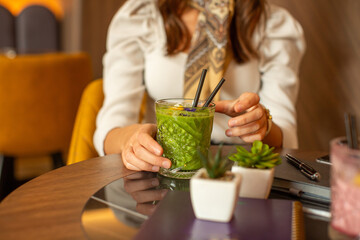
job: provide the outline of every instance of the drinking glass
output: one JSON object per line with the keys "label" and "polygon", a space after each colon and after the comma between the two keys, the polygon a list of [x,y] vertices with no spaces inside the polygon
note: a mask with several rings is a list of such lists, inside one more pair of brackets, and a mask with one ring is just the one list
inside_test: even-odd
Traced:
{"label": "drinking glass", "polygon": [[208,107],[202,107],[204,101],[199,101],[198,107],[192,107],[193,99],[174,98],[170,99],[164,99],[156,101],[155,104],[157,124],[157,134],[156,138],[158,143],[163,147],[163,156],[171,160],[172,164],[170,170],[160,168],[160,174],[170,177],[179,178],[190,178],[195,172],[197,170],[202,167],[200,156],[198,151],[207,156],[210,145],[214,114],[215,110],[215,104],[211,103]]}
{"label": "drinking glass", "polygon": [[331,141],[331,148],[330,159],[332,163],[331,172],[331,196],[332,200],[331,207],[331,228],[340,234],[351,237],[360,236],[360,149],[350,149],[347,144],[346,137],[342,138],[337,138]]}

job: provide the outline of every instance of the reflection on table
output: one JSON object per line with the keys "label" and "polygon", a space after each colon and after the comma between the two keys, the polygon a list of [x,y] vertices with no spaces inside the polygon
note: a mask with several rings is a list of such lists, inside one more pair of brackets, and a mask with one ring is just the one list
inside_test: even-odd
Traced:
{"label": "reflection on table", "polygon": [[[105,238],[118,239],[131,239],[135,236],[142,224],[156,209],[159,203],[164,197],[168,191],[189,191],[189,180],[167,178],[155,173],[145,172],[137,172],[109,184],[92,196],[85,206],[82,218],[82,223],[86,233],[90,239],[101,239]],[[269,198],[275,198],[295,200],[300,200],[304,207],[306,239],[328,239],[328,226],[329,218],[323,216],[323,214],[317,214],[317,212],[323,213],[329,211],[329,206],[324,206],[312,205],[305,201],[273,191],[272,191]]]}

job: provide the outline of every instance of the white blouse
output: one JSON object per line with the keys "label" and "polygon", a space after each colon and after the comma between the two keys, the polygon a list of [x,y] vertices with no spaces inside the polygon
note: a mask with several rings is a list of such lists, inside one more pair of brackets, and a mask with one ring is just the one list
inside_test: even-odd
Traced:
{"label": "white blouse", "polygon": [[[162,17],[157,6],[156,0],[128,0],[119,10],[113,19],[108,30],[107,43],[107,51],[103,59],[104,69],[104,103],[97,117],[97,126],[94,136],[94,144],[99,154],[104,156],[103,145],[106,136],[111,129],[137,123],[139,118],[139,111],[143,94],[146,89],[151,99],[147,101],[147,107],[145,121],[155,123],[154,100],[165,98],[183,97],[184,74],[187,57],[187,53],[180,53],[174,56],[166,56],[166,36]],[[224,77],[226,81],[220,92],[220,99],[236,99],[244,92],[254,92],[259,94],[261,103],[270,110],[274,122],[281,128],[283,135],[283,148],[298,148],[296,114],[295,105],[299,89],[298,73],[299,65],[305,49],[305,43],[301,26],[285,9],[276,6],[270,5],[267,11],[267,21],[265,26],[260,25],[254,33],[253,42],[259,52],[260,58],[240,65],[234,61],[231,62]],[[223,114],[215,113],[212,141],[238,144],[243,143],[239,137],[226,137],[225,132],[228,127],[229,117]]]}

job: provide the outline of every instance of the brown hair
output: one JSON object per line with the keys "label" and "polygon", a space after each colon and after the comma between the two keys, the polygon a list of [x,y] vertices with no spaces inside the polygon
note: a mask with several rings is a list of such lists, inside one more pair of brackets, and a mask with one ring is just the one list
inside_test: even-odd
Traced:
{"label": "brown hair", "polygon": [[[235,9],[233,18],[230,25],[230,40],[235,60],[240,63],[248,61],[251,57],[258,57],[257,52],[252,44],[252,37],[255,29],[260,21],[262,15],[265,14],[265,0],[235,0]],[[191,41],[191,37],[189,32],[183,21],[181,20],[181,16],[188,5],[188,1],[180,0],[159,0],[159,8],[163,18],[164,22],[167,39],[167,51],[168,55],[173,55],[185,50],[189,47]]]}

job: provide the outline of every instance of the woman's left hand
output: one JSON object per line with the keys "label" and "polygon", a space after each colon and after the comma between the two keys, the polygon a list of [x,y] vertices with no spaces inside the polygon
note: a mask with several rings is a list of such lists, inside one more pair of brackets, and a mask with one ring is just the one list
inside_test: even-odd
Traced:
{"label": "woman's left hand", "polygon": [[215,111],[218,112],[223,113],[233,118],[228,121],[229,130],[228,128],[225,132],[227,136],[232,137],[236,136],[241,138],[244,142],[252,142],[256,140],[263,140],[266,134],[267,128],[268,128],[266,111],[263,106],[259,103],[260,97],[255,93],[246,92],[246,93],[241,94],[239,98],[235,100],[227,100],[215,102],[216,106]]}

